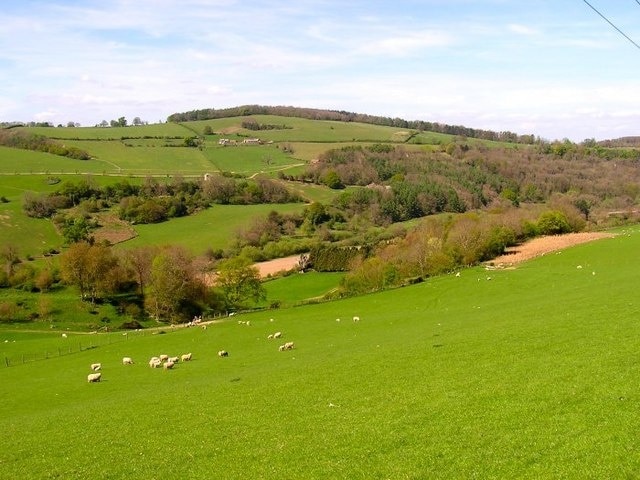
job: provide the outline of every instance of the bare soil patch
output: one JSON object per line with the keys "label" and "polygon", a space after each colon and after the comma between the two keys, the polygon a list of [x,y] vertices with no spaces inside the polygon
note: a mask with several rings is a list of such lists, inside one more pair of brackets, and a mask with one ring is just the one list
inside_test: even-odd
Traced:
{"label": "bare soil patch", "polygon": [[289,271],[297,267],[300,257],[300,255],[292,255],[294,256],[285,257],[263,262],[256,263],[254,265],[259,271],[262,278],[285,271]]}
{"label": "bare soil patch", "polygon": [[567,234],[541,237],[533,239],[518,246],[512,247],[507,249],[507,253],[494,259],[486,263],[498,266],[512,266],[518,263],[543,255],[547,253],[556,251],[576,245],[605,238],[610,238],[616,235],[604,232],[578,232]]}
{"label": "bare soil patch", "polygon": [[92,233],[97,242],[106,241],[113,245],[133,238],[138,234],[135,231],[128,222],[121,220],[112,214],[102,214],[98,216],[99,228]]}

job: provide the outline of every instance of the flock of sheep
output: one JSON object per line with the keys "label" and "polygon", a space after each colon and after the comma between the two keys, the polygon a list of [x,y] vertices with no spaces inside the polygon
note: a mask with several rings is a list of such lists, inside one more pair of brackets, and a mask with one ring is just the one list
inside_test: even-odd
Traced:
{"label": "flock of sheep", "polygon": [[[166,370],[172,369],[179,362],[189,362],[192,358],[192,353],[187,353],[180,356],[171,356],[164,354],[151,357],[148,363],[150,368],[162,368]],[[102,375],[100,371],[102,367],[102,363],[94,363],[89,366],[93,373],[88,374],[87,379],[88,383],[95,383],[101,381]],[[288,341],[278,347],[279,351],[291,350],[295,348],[294,342]],[[282,338],[283,334],[280,330],[267,336],[269,340]],[[122,365],[133,365],[135,361],[130,357],[122,357]],[[221,350],[216,353],[221,358],[230,356],[226,350]],[[250,326],[250,321],[238,321],[239,324]],[[357,322],[361,319],[357,316],[354,316],[352,321]],[[194,319],[193,325],[197,325],[201,322],[199,317],[196,322]],[[335,320],[339,322],[340,318]],[[273,322],[273,318],[269,321]]]}
{"label": "flock of sheep", "polygon": [[[172,369],[178,361],[186,362],[192,360],[192,353],[188,353],[177,357],[178,356],[171,357],[168,355],[164,354],[152,357],[148,363],[151,368],[163,367],[165,370]],[[102,368],[102,363],[91,363],[90,368],[94,373],[87,374],[87,383],[93,383],[100,382],[102,377],[102,373],[98,371]],[[122,357],[122,365],[133,365],[135,361],[130,357]]]}

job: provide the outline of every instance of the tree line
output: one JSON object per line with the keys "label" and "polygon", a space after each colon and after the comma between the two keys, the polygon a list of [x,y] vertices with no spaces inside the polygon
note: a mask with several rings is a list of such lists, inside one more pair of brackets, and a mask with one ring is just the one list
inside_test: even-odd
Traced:
{"label": "tree line", "polygon": [[[187,180],[180,176],[174,176],[170,182],[162,182],[153,177],[147,177],[141,185],[131,184],[126,179],[101,187],[92,182],[90,177],[74,182],[63,182],[60,187],[53,192],[44,194],[26,192],[23,199],[23,210],[27,216],[38,218],[52,218],[55,223],[64,230],[63,226],[80,227],[85,231],[84,240],[89,238],[90,223],[85,220],[92,214],[104,209],[114,208],[119,218],[128,222],[142,224],[157,223],[173,218],[190,215],[213,204],[242,204],[289,203],[303,201],[300,197],[289,190],[278,181],[260,177],[252,180],[214,174],[205,179]],[[81,212],[80,217],[66,215],[63,211],[75,207]],[[66,240],[77,241],[77,237],[71,238]]]}
{"label": "tree line", "polygon": [[409,129],[434,132],[482,139],[515,143],[530,144],[542,141],[533,135],[520,135],[507,131],[496,132],[489,130],[477,129],[456,125],[450,125],[437,122],[431,122],[371,115],[338,110],[317,109],[286,106],[243,105],[236,107],[220,109],[208,108],[173,114],[167,118],[167,122],[181,122],[256,115],[272,115],[303,118],[313,120],[328,120],[346,122],[355,122]]}

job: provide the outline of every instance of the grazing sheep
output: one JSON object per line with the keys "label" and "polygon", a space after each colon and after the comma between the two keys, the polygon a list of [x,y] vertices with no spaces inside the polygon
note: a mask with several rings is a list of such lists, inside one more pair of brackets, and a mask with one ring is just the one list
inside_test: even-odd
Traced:
{"label": "grazing sheep", "polygon": [[228,352],[224,350],[220,350],[219,352],[218,350],[218,356],[221,357],[228,357]]}
{"label": "grazing sheep", "polygon": [[286,342],[285,344],[281,345],[280,344],[279,351],[281,351],[290,350],[294,348],[294,343],[292,342]]}
{"label": "grazing sheep", "polygon": [[174,363],[178,363],[179,359],[179,357],[175,356],[174,357],[170,357],[167,361],[176,364]]}
{"label": "grazing sheep", "polygon": [[92,363],[90,367],[92,371],[97,371],[101,369],[101,363]]}
{"label": "grazing sheep", "polygon": [[157,357],[152,357],[149,362],[149,366],[152,368],[157,368],[162,365],[162,361]]}
{"label": "grazing sheep", "polygon": [[353,318],[353,322],[359,322],[360,320],[359,316],[354,316]]}
{"label": "grazing sheep", "polygon": [[269,339],[273,339],[273,337],[274,339],[273,334],[269,334],[267,338]]}
{"label": "grazing sheep", "polygon": [[166,370],[171,369],[174,367],[175,363],[171,361],[168,361],[163,364],[163,368]]}
{"label": "grazing sheep", "polygon": [[278,331],[273,334],[273,338],[281,338],[282,336],[282,332]]}
{"label": "grazing sheep", "polygon": [[133,365],[134,362],[133,362],[132,358],[128,357],[123,357],[122,362],[123,365]]}
{"label": "grazing sheep", "polygon": [[101,380],[101,373],[91,373],[93,374],[88,374],[87,379],[88,383],[100,382]]}
{"label": "grazing sheep", "polygon": [[159,357],[159,359],[163,362],[169,359],[168,355],[164,354],[161,354]]}
{"label": "grazing sheep", "polygon": [[187,353],[189,354],[183,354],[181,357],[181,361],[183,362],[190,361],[192,357],[192,353]]}
{"label": "grazing sheep", "polygon": [[67,338],[67,334],[66,333],[62,333],[62,337],[65,338]]}

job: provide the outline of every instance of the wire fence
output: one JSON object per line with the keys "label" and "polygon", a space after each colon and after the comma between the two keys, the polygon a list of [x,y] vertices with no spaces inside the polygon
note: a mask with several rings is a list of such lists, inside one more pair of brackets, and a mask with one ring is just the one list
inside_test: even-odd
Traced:
{"label": "wire fence", "polygon": [[[129,340],[129,334],[125,335],[103,334],[97,334],[95,335],[71,336],[64,340],[64,345],[52,347],[47,347],[43,350],[32,352],[21,352],[13,354],[5,354],[0,364],[0,368],[4,368],[45,360],[52,358],[75,354],[104,346],[123,342]],[[138,335],[143,335],[143,331],[135,333]]]}

